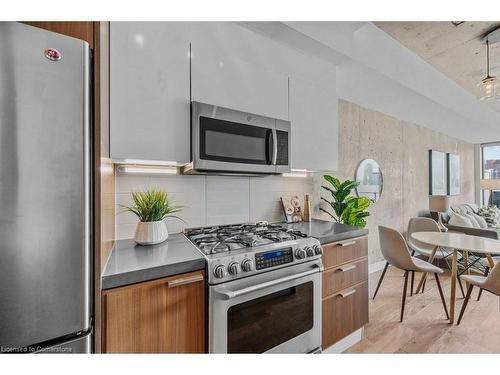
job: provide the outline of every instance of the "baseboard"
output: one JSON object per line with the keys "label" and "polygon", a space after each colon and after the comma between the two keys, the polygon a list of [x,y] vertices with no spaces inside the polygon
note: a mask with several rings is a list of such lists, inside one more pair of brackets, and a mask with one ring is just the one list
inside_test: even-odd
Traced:
{"label": "baseboard", "polygon": [[383,260],[378,262],[370,264],[369,265],[369,274],[379,271],[383,269],[386,263],[386,260]]}
{"label": "baseboard", "polygon": [[337,354],[342,353],[348,349],[355,344],[361,341],[363,337],[364,333],[364,327],[363,327],[352,333],[328,348],[322,351],[323,354]]}

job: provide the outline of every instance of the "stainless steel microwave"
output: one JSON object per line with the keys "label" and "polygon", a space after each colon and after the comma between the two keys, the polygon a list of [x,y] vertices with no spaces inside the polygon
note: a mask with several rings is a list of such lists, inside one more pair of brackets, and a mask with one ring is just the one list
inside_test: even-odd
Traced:
{"label": "stainless steel microwave", "polygon": [[185,173],[253,174],[278,174],[290,171],[291,122],[198,102],[191,102],[191,163],[183,169]]}

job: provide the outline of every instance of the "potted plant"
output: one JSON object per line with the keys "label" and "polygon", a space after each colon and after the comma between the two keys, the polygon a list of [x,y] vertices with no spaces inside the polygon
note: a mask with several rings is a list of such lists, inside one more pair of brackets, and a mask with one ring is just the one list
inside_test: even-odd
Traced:
{"label": "potted plant", "polygon": [[134,238],[137,243],[141,245],[151,245],[160,243],[164,241],[168,238],[168,231],[164,219],[167,217],[174,217],[183,220],[178,217],[171,214],[178,212],[183,208],[180,206],[173,206],[166,192],[154,189],[152,189],[142,192],[132,192],[133,205],[119,205],[123,208],[121,212],[133,212],[139,219]]}
{"label": "potted plant", "polygon": [[342,182],[338,179],[329,175],[325,175],[322,177],[332,186],[327,186],[323,185],[322,188],[329,192],[333,199],[330,201],[323,197],[320,198],[329,204],[335,213],[333,214],[322,208],[319,209],[326,213],[336,221],[339,222],[360,227],[366,227],[366,222],[365,218],[371,214],[366,211],[370,205],[370,200],[366,197],[353,197],[350,192],[360,184],[356,181],[348,180]]}

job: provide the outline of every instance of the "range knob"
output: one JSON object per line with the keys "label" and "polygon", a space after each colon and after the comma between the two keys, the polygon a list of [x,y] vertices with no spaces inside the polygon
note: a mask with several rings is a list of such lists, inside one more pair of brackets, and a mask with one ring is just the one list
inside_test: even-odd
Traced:
{"label": "range knob", "polygon": [[239,272],[239,264],[237,262],[233,262],[229,264],[228,269],[229,273],[232,275],[237,275]]}
{"label": "range knob", "polygon": [[307,255],[306,250],[300,248],[298,249],[297,249],[295,254],[296,258],[300,259],[304,259]]}
{"label": "range knob", "polygon": [[306,247],[305,249],[308,257],[314,256],[315,254],[314,249],[310,247]]}
{"label": "range knob", "polygon": [[224,265],[218,265],[214,268],[213,272],[216,278],[224,278],[226,274],[226,269]]}
{"label": "range knob", "polygon": [[320,255],[323,254],[323,250],[321,246],[317,245],[314,245],[313,248],[316,255]]}
{"label": "range knob", "polygon": [[248,259],[245,259],[241,264],[241,269],[245,272],[250,272],[253,268],[253,264],[252,260]]}

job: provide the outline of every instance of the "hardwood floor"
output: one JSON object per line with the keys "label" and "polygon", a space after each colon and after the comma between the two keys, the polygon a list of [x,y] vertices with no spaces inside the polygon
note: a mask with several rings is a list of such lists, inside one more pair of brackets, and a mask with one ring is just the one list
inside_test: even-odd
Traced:
{"label": "hardwood floor", "polygon": [[[408,292],[404,321],[400,323],[399,318],[403,285],[404,281],[403,272],[390,266],[375,301],[371,299],[379,277],[382,271],[374,273],[369,276],[370,310],[370,323],[365,326],[365,334],[363,340],[349,349],[346,353],[500,353],[500,305],[499,298],[490,293],[483,293],[480,301],[476,302],[478,290],[474,290],[466,312],[460,326],[450,325],[446,319],[445,313],[441,303],[435,279],[431,276],[427,281],[424,294],[414,295],[410,297]],[[449,273],[445,273],[441,278],[443,289],[447,303],[449,303],[450,285]],[[460,311],[463,301],[460,291],[457,295],[457,303],[456,310]]]}

